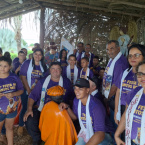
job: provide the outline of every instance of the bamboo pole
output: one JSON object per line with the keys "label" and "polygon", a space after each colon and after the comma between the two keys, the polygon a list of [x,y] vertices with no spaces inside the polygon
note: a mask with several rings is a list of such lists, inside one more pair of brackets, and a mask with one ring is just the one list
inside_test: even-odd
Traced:
{"label": "bamboo pole", "polygon": [[144,9],[145,7],[145,5],[142,5],[137,3],[127,2],[123,1],[109,0],[104,0],[102,1],[109,2],[112,4],[122,4],[135,7],[142,8]]}
{"label": "bamboo pole", "polygon": [[43,8],[41,9],[40,20],[40,45],[43,50],[44,48],[44,44],[45,30],[45,26],[44,22],[45,18],[45,8]]}

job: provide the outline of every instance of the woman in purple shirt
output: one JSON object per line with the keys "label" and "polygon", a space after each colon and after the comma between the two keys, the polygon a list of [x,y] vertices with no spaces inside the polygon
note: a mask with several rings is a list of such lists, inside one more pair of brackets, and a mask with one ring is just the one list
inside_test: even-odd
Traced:
{"label": "woman in purple shirt", "polygon": [[61,66],[62,68],[67,66],[68,65],[67,60],[67,51],[64,49],[63,49],[60,51],[59,58],[57,61],[61,63]]}
{"label": "woman in purple shirt", "polygon": [[[4,56],[0,57],[0,129],[2,129],[4,122],[5,124],[6,132],[7,142],[8,140],[8,145],[13,145],[13,126],[15,118],[17,114],[17,106],[19,102],[19,97],[23,92],[23,86],[20,79],[15,74],[11,73],[10,72],[12,60],[11,59]],[[1,134],[1,138],[3,138],[2,136]],[[2,142],[2,139],[1,140]]]}
{"label": "woman in purple shirt", "polygon": [[[145,61],[144,61],[140,63],[139,64],[136,69],[136,74],[138,82],[141,86],[138,87],[132,90],[128,95],[127,104],[126,102],[126,107],[125,111],[122,116],[118,127],[115,134],[115,138],[117,145],[125,145],[123,144],[130,145],[144,145],[145,143],[144,135],[145,129]],[[126,134],[125,137],[126,137],[125,142],[125,143],[120,139],[120,135],[125,129]]]}
{"label": "woman in purple shirt", "polygon": [[20,76],[25,89],[24,93],[21,97],[22,104],[22,108],[19,119],[19,123],[18,134],[19,135],[21,136],[23,133],[23,125],[24,127],[23,117],[27,109],[27,104],[28,96],[35,86],[39,79],[40,80],[44,75],[44,74],[47,70],[47,68],[44,62],[44,55],[42,49],[35,49],[35,51],[34,51],[32,60],[26,60],[22,65],[20,71]]}
{"label": "woman in purple shirt", "polygon": [[[123,72],[123,76],[122,73],[120,79],[118,82],[119,82],[117,87],[118,87],[115,99],[115,110],[114,119],[117,125],[118,125],[121,117],[125,110],[126,101],[128,96],[128,93],[134,89],[139,86],[137,79],[135,75],[136,71],[136,68],[139,63],[145,59],[145,47],[143,45],[135,44],[136,45],[132,45],[129,49],[129,52],[128,59],[130,66],[131,67],[127,69]],[[121,135],[121,138],[124,142],[125,140],[125,132]]]}

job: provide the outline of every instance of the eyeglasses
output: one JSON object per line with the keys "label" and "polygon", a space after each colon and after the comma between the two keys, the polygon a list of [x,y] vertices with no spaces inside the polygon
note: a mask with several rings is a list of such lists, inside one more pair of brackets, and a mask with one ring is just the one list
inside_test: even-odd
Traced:
{"label": "eyeglasses", "polygon": [[141,77],[145,76],[145,73],[139,72],[136,73],[137,78],[141,78]]}
{"label": "eyeglasses", "polygon": [[133,56],[134,58],[138,58],[141,57],[139,56],[143,54],[139,54],[137,53],[133,55],[131,54],[129,54],[128,57],[130,60]]}

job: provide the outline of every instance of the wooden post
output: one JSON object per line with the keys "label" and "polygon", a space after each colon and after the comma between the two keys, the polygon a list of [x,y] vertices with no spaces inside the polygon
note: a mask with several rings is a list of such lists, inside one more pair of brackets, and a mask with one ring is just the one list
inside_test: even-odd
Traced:
{"label": "wooden post", "polygon": [[45,8],[41,8],[40,21],[40,45],[43,50],[44,48],[44,44],[45,30],[45,26],[44,22],[45,18]]}

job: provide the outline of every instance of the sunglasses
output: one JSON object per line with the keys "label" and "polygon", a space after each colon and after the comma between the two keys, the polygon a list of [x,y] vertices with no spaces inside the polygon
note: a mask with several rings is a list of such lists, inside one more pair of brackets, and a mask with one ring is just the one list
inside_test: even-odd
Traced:
{"label": "sunglasses", "polygon": [[140,54],[137,53],[133,55],[131,54],[128,55],[128,59],[130,59],[134,57],[134,58],[138,58],[141,57],[139,56],[143,54]]}
{"label": "sunglasses", "polygon": [[141,77],[145,76],[145,73],[139,72],[136,73],[137,78],[141,78]]}

